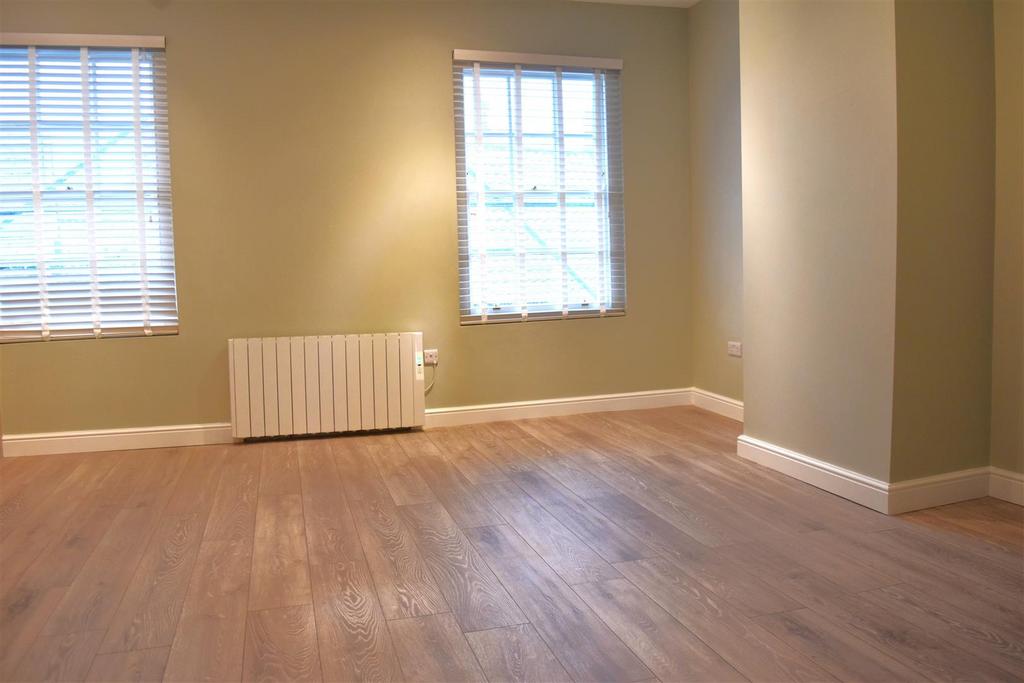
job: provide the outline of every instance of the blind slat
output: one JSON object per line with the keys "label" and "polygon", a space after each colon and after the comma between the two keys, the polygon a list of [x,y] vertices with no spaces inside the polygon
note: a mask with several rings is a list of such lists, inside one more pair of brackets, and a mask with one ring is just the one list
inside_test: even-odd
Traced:
{"label": "blind slat", "polygon": [[164,52],[160,49],[121,47],[66,47],[38,45],[22,47],[0,47],[0,337],[0,341],[77,337],[175,333],[177,329]]}
{"label": "blind slat", "polygon": [[622,193],[621,114],[618,69],[571,66],[481,62],[456,60],[453,64],[453,77],[459,241],[460,311],[463,324],[623,314],[625,310],[624,214]]}

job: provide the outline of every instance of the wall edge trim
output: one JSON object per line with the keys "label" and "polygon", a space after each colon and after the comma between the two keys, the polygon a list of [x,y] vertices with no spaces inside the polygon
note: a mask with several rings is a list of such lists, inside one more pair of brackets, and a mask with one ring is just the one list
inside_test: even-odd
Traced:
{"label": "wall edge trim", "polygon": [[696,406],[740,422],[744,421],[744,405],[743,401],[694,387],[691,389],[693,396],[692,404]]}
{"label": "wall edge trim", "polygon": [[741,457],[880,512],[888,513],[888,484],[880,480],[744,434],[737,438],[737,453]]}
{"label": "wall edge trim", "polygon": [[[426,409],[426,428],[479,423],[483,422],[558,416],[585,413],[693,405],[733,419],[742,419],[742,402],[692,387],[644,391]],[[128,450],[233,443],[230,423],[201,424],[173,425],[4,435],[2,440],[4,457],[17,457],[112,450]]]}
{"label": "wall edge trim", "polygon": [[71,453],[80,453],[113,450],[129,450],[232,443],[230,423],[208,423],[200,424],[172,425],[40,433],[10,434],[3,436],[4,457],[17,457]]}
{"label": "wall edge trim", "polygon": [[989,466],[978,467],[892,483],[883,481],[747,435],[741,435],[737,441],[737,452],[739,456],[877,511],[892,515],[989,496],[1024,506],[1024,474]]}
{"label": "wall edge trim", "polygon": [[1024,506],[1024,473],[1020,473],[993,466],[990,467],[989,496]]}

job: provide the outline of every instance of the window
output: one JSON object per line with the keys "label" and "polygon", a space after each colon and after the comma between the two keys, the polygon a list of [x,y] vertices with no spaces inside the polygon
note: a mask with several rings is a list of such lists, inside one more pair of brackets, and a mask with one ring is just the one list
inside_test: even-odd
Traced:
{"label": "window", "polygon": [[625,308],[625,271],[619,75],[621,64],[614,60],[484,53],[456,50],[453,68],[459,228],[460,302],[462,323],[476,323],[622,314]]}
{"label": "window", "polygon": [[144,37],[59,36],[3,34],[0,49],[0,341],[162,334],[178,331],[172,234],[164,50],[162,38]]}

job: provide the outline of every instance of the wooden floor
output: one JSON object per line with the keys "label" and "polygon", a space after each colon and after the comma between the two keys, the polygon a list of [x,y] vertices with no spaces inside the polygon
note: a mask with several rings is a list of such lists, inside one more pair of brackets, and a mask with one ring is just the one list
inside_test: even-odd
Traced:
{"label": "wooden floor", "polygon": [[1022,616],[1022,508],[988,498],[892,519],[739,459],[734,452],[739,425],[693,407],[521,421],[388,435],[3,460],[0,464],[0,670],[3,680],[181,681],[296,680],[773,681],[1024,680],[1024,620]]}

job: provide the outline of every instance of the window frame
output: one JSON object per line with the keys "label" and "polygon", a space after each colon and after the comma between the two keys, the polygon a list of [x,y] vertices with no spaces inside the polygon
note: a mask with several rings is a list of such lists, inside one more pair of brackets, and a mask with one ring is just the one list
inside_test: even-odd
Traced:
{"label": "window frame", "polygon": [[[452,62],[456,161],[456,186],[458,221],[460,325],[624,316],[626,312],[626,276],[624,186],[622,163],[621,89],[622,61],[618,59],[468,50],[454,50]],[[564,298],[560,310],[548,304],[530,306],[521,304],[484,309],[474,305],[470,247],[470,208],[468,180],[465,113],[467,109],[461,70],[468,67],[474,68],[479,78],[480,69],[515,70],[516,78],[521,78],[524,70],[551,71],[560,82],[564,73],[577,74],[586,73],[595,75],[595,85],[600,78],[600,105],[602,114],[595,120],[601,127],[598,153],[604,156],[607,173],[604,192],[584,190],[577,193],[603,196],[603,219],[607,223],[603,259],[599,267],[603,274],[607,268],[609,284],[605,302],[569,305]],[[566,195],[574,193],[566,189],[563,176],[557,188],[549,193],[556,195],[559,207],[566,205]],[[554,133],[560,148],[564,149],[566,133]],[[569,252],[563,242],[557,253],[564,260]],[[567,229],[563,214],[559,227],[563,239]],[[510,193],[514,200],[525,191],[513,188]],[[565,173],[564,157],[558,167],[558,172]],[[609,92],[608,77],[612,76],[613,92]],[[567,265],[562,264],[563,282]],[[596,254],[600,260],[603,254],[600,248]],[[614,95],[612,112],[609,102]],[[507,138],[516,134],[510,130]]]}
{"label": "window frame", "polygon": [[[86,256],[92,272],[87,281],[70,291],[90,300],[91,320],[82,315],[81,325],[48,327],[45,321],[50,316],[70,313],[60,308],[47,308],[47,290],[60,284],[46,279],[45,268],[52,260],[40,258],[39,319],[38,327],[0,327],[0,344],[75,339],[138,337],[178,335],[180,322],[180,305],[178,297],[171,189],[166,82],[166,42],[164,36],[21,33],[0,32],[0,47],[25,49],[33,66],[38,49],[80,50],[83,60],[93,50],[131,50],[133,73],[138,74],[143,55],[149,60],[159,57],[158,66],[151,65],[151,80],[143,82],[137,74],[133,82],[150,91],[152,113],[143,108],[140,120],[140,94],[134,89],[135,123],[132,129],[136,141],[134,178],[137,209],[111,213],[115,216],[135,214],[133,223],[138,229],[139,266],[136,274],[140,284],[137,289],[125,289],[125,296],[115,291],[107,295],[115,300],[122,298],[138,304],[106,303],[107,315],[116,314],[119,305],[138,305],[140,324],[124,325],[116,318],[105,324],[97,318],[103,306],[99,299],[104,278],[117,278],[117,267],[103,262],[93,250],[95,208],[91,182],[86,175],[83,215],[90,251]],[[93,97],[97,97],[92,79],[87,87],[84,80],[87,67],[82,63],[83,99],[88,92],[89,106],[82,109],[83,163],[88,168],[102,157],[88,156],[90,148],[96,142],[91,138]],[[32,148],[28,155],[34,177],[25,183],[35,197],[43,193],[36,171],[40,164],[35,128],[37,117],[33,101],[37,81],[29,81],[30,119]],[[36,198],[34,211],[38,241],[41,220],[46,210]],[[148,245],[152,240],[165,245],[150,255]],[[154,215],[159,216],[153,229],[146,227]],[[142,153],[153,156],[147,163],[141,160]],[[152,289],[146,283],[156,280],[160,285]],[[162,300],[162,304],[152,305],[150,298]]]}

